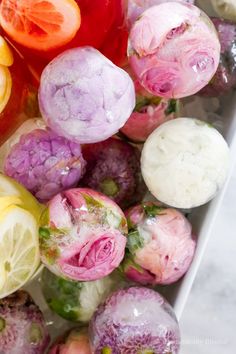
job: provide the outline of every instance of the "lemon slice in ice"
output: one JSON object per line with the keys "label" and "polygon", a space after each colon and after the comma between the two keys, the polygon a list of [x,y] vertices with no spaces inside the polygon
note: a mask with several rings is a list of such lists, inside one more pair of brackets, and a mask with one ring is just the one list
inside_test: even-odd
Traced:
{"label": "lemon slice in ice", "polygon": [[38,226],[34,217],[27,211],[17,206],[13,206],[11,205],[2,211],[0,215],[0,298],[7,296],[23,286],[32,276],[39,266],[40,260],[38,237]]}
{"label": "lemon slice in ice", "polygon": [[[22,202],[22,207],[31,212],[38,222],[43,209],[43,206],[39,204],[37,200],[21,185],[11,178],[6,176],[1,173],[0,174],[0,198],[3,197],[10,197],[12,196],[19,197]],[[15,203],[13,204],[17,204],[19,203]]]}

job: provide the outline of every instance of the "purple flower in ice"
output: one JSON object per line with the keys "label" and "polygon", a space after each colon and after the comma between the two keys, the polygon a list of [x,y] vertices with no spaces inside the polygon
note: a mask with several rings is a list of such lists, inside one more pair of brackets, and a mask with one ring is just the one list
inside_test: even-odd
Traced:
{"label": "purple flower in ice", "polygon": [[94,315],[90,324],[90,334],[92,349],[95,354],[99,354],[107,349],[114,354],[120,354],[153,353],[157,354],[170,353],[175,354],[179,353],[180,334],[177,321],[173,311],[169,304],[165,301],[163,297],[153,290],[146,288],[131,287],[131,288],[117,291],[107,299],[105,303],[99,307],[97,311]]}
{"label": "purple flower in ice", "polygon": [[210,82],[200,93],[200,94],[208,96],[218,96],[225,93],[231,89],[236,85],[236,24],[233,22],[217,18],[212,18],[212,22],[213,22],[218,32],[221,45],[221,49],[220,62],[216,73]]}
{"label": "purple flower in ice", "polygon": [[24,291],[17,291],[17,292],[1,300],[0,301],[0,353],[9,354],[43,354],[49,343],[49,335],[41,312],[30,296]]}
{"label": "purple flower in ice", "polygon": [[41,79],[39,94],[39,103],[41,112],[43,117],[49,126],[51,128],[60,135],[64,136],[73,141],[81,143],[92,143],[105,140],[117,132],[125,123],[129,117],[135,105],[135,95],[133,82],[127,73],[123,70],[115,65],[97,50],[90,47],[80,47],[66,51],[54,59],[44,70]]}
{"label": "purple flower in ice", "polygon": [[83,154],[87,164],[86,173],[82,181],[82,185],[98,191],[106,195],[115,201],[119,205],[124,208],[141,201],[146,191],[146,189],[141,175],[140,164],[140,151],[136,148],[126,142],[113,138],[111,138],[103,142],[87,145],[83,147]]}
{"label": "purple flower in ice", "polygon": [[48,130],[37,129],[25,135],[22,135],[19,142],[13,146],[6,159],[4,169],[6,174],[21,183],[41,201],[47,201],[58,193],[64,190],[75,186],[83,175],[85,168],[85,162],[82,156],[80,145],[72,142],[63,137],[58,136],[53,132]]}

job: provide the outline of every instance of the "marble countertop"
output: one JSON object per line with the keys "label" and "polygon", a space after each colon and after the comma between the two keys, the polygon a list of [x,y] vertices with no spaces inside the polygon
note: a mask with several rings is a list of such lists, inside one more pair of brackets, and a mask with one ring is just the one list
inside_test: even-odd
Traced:
{"label": "marble countertop", "polygon": [[236,167],[230,182],[220,211],[204,257],[181,320],[182,343],[181,354],[231,354],[236,353],[236,336],[235,332],[236,326]]}

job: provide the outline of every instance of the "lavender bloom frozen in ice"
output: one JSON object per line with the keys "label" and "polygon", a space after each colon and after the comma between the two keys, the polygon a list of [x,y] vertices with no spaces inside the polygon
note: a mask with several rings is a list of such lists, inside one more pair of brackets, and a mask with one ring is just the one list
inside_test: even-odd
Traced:
{"label": "lavender bloom frozen in ice", "polygon": [[13,146],[6,159],[4,169],[5,173],[22,184],[30,191],[41,201],[47,201],[58,193],[64,190],[75,186],[83,175],[85,171],[85,162],[82,156],[80,144],[71,142],[65,138],[59,136],[49,130],[37,129],[25,135],[22,135],[18,143]]}
{"label": "lavender bloom frozen in ice", "polygon": [[235,23],[217,18],[211,18],[218,32],[221,45],[221,50],[220,63],[216,72],[216,73],[210,82],[200,93],[200,94],[208,96],[218,96],[225,93],[231,89],[236,85],[236,25]]}
{"label": "lavender bloom frozen in ice", "polygon": [[129,40],[129,56],[130,64],[137,77],[144,88],[154,95],[167,98],[182,98],[196,93],[208,84],[215,73],[219,64],[220,52],[220,43],[214,26],[210,20],[200,9],[193,5],[180,2],[170,2],[151,7],[145,11],[132,27]]}
{"label": "lavender bloom frozen in ice", "polygon": [[1,300],[0,301],[0,353],[9,354],[41,354],[45,352],[50,340],[49,336],[42,313],[27,292],[21,290]]}
{"label": "lavender bloom frozen in ice", "polygon": [[104,140],[116,133],[125,123],[129,117],[135,105],[135,95],[133,82],[127,73],[115,65],[98,51],[90,47],[81,47],[68,50],[57,57],[44,69],[41,79],[39,94],[39,104],[42,115],[49,127],[59,134],[73,141],[81,143],[92,143]]}
{"label": "lavender bloom frozen in ice", "polygon": [[83,147],[83,154],[87,164],[87,168],[86,173],[82,181],[83,185],[90,188],[105,194],[123,208],[127,208],[129,206],[142,200],[146,192],[146,188],[141,175],[140,162],[140,151],[135,147],[121,140],[115,138],[111,138],[103,142],[87,145]]}
{"label": "lavender bloom frozen in ice", "polygon": [[180,333],[178,324],[174,313],[170,305],[165,301],[163,297],[153,290],[147,288],[137,287],[133,287],[128,289],[117,291],[107,299],[105,303],[98,308],[91,321],[90,326],[90,336],[92,351],[95,354],[105,353],[120,354],[153,353],[157,354],[170,353],[175,354],[179,353]]}

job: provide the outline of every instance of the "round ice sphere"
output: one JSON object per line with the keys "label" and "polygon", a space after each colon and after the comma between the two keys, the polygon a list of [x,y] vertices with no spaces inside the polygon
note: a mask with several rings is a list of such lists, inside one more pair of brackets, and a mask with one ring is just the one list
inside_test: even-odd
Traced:
{"label": "round ice sphere", "polygon": [[142,154],[141,163],[142,174],[149,190],[158,200],[168,205],[179,208],[190,208],[199,206],[207,202],[212,199],[223,185],[226,179],[229,165],[229,149],[227,144],[223,137],[217,130],[207,123],[196,119],[188,118],[177,118],[162,125],[153,132],[146,141]]}
{"label": "round ice sphere", "polygon": [[150,8],[144,12],[141,16],[134,24],[130,32],[129,45],[129,56],[130,64],[141,84],[151,93],[157,96],[169,98],[182,98],[196,93],[205,86],[206,86],[216,72],[219,63],[220,53],[220,43],[214,26],[210,19],[200,9],[193,5],[180,2],[167,2]]}
{"label": "round ice sphere", "polygon": [[179,328],[175,315],[170,305],[165,301],[163,297],[153,290],[147,288],[137,287],[133,287],[128,289],[118,291],[109,297],[104,304],[100,306],[90,322],[90,339],[93,353],[97,354],[104,353],[113,353],[117,354],[124,353],[155,353],[159,354],[168,353],[177,354],[179,351],[180,335]]}
{"label": "round ice sphere", "polygon": [[135,92],[133,82],[127,73],[123,70],[115,65],[98,51],[90,47],[80,47],[66,51],[54,59],[44,70],[41,79],[39,94],[39,103],[41,112],[43,117],[51,129],[57,133],[75,142],[84,143],[92,143],[102,141],[108,138],[117,132],[125,123],[129,117],[135,105]]}

